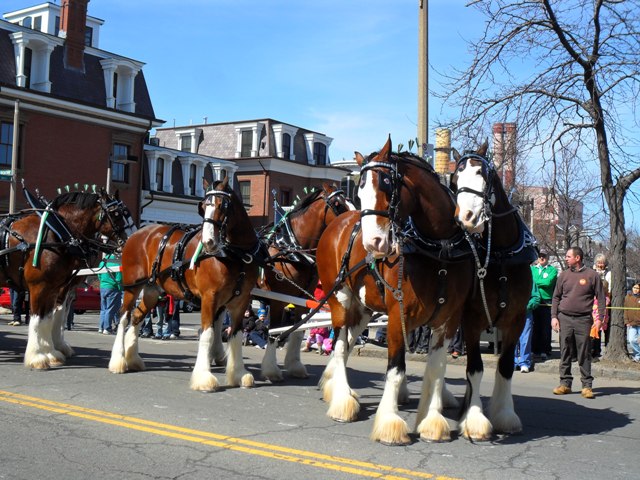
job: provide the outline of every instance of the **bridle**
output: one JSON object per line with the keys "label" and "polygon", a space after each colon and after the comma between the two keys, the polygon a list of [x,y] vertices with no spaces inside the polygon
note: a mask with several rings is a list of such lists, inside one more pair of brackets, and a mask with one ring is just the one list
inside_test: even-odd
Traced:
{"label": "bridle", "polygon": [[[98,230],[107,221],[117,237],[117,242],[120,247],[124,244],[130,232],[135,231],[135,225],[129,210],[122,201],[108,196],[107,199],[100,198],[99,203],[101,210],[98,216]],[[118,218],[122,218],[122,222],[118,222]]]}
{"label": "bridle", "polygon": [[370,162],[363,165],[360,172],[360,188],[363,188],[366,180],[366,173],[370,171],[378,173],[378,190],[390,194],[389,208],[385,210],[365,209],[361,211],[361,218],[368,215],[374,215],[389,218],[392,223],[395,223],[397,217],[400,200],[400,189],[403,184],[402,174],[398,171],[397,164],[388,162]]}
{"label": "bridle", "polygon": [[[322,197],[326,205],[325,208],[325,219],[326,217],[326,213],[330,208],[336,217],[349,210],[348,205],[347,207],[344,191],[339,189],[331,193]],[[326,220],[325,223],[326,226]]]}
{"label": "bridle", "polygon": [[[218,228],[218,237],[215,242],[219,245],[222,245],[226,243],[226,229],[229,217],[228,212],[232,199],[232,194],[222,190],[213,190],[213,189],[206,192],[203,201],[204,206],[215,206],[215,198],[221,198],[221,204],[219,208],[222,215],[222,220],[215,220],[212,218],[203,217],[203,225],[208,222]],[[215,235],[215,227],[214,229],[214,237]]]}

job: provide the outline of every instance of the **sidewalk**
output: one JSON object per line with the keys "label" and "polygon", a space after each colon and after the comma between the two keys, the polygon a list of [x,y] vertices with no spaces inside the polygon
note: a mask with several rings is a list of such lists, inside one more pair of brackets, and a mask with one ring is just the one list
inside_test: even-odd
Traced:
{"label": "sidewalk", "polygon": [[[597,377],[604,377],[640,381],[640,364],[633,363],[623,366],[618,366],[606,361],[601,360],[592,364],[592,373],[597,382]],[[559,366],[558,349],[556,345],[553,354],[553,358],[547,360],[543,362],[536,363],[530,374],[523,374],[514,371],[514,375],[534,375],[537,373],[545,373],[559,376]],[[357,345],[354,349],[354,355],[370,357],[387,358],[387,349],[370,343],[362,345]],[[489,353],[483,353],[482,356],[486,375],[488,369],[495,369],[499,356]],[[428,355],[412,353],[406,356],[407,361],[412,361],[425,362]],[[457,365],[466,365],[466,356],[460,356],[457,360],[448,355],[447,360],[448,364]],[[573,374],[575,378],[579,379],[580,375],[577,363],[574,363],[572,369]]]}

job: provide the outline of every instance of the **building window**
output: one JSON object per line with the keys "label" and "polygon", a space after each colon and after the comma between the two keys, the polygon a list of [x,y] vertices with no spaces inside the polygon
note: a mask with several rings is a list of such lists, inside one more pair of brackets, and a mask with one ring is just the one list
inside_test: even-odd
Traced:
{"label": "building window", "polygon": [[186,152],[192,152],[192,137],[189,135],[184,135],[180,137],[181,146],[180,144],[180,150]]}
{"label": "building window", "polygon": [[317,165],[326,165],[326,152],[327,148],[323,143],[315,142],[314,145],[314,154],[313,152],[314,163]]}
{"label": "building window", "polygon": [[156,160],[156,175],[155,179],[156,183],[156,187],[157,191],[163,191],[164,179],[164,160],[160,158]]}
{"label": "building window", "polygon": [[289,158],[290,160],[291,146],[291,137],[288,133],[284,133],[282,137],[282,146],[283,158],[288,160]]}
{"label": "building window", "polygon": [[129,165],[126,163],[129,157],[129,146],[127,145],[115,143],[113,147],[113,159],[111,163],[111,177],[114,182],[128,183],[129,179]]}
{"label": "building window", "polygon": [[88,26],[85,26],[85,45],[90,47],[92,46],[93,34],[93,28]]}
{"label": "building window", "polygon": [[38,31],[42,31],[42,16],[36,16],[38,17],[34,17],[33,29]]}
{"label": "building window", "polygon": [[196,166],[195,164],[191,164],[189,168],[189,193],[190,195],[195,196],[196,192]]}
{"label": "building window", "polygon": [[0,166],[11,166],[12,162],[13,140],[13,126],[11,123],[1,122],[0,125]]}
{"label": "building window", "polygon": [[55,17],[54,28],[54,36],[58,37],[59,36],[60,28],[60,17],[58,16]]}
{"label": "building window", "polygon": [[280,206],[284,207],[292,205],[291,204],[291,190],[288,189],[284,190],[284,189],[280,191]]}
{"label": "building window", "polygon": [[251,181],[240,181],[239,184],[243,205],[247,208],[251,207]]}
{"label": "building window", "polygon": [[30,17],[25,17],[22,21],[22,26],[28,28],[32,28],[32,18]]}
{"label": "building window", "polygon": [[244,130],[241,134],[241,157],[250,157],[252,149],[253,143],[253,130]]}
{"label": "building window", "polygon": [[29,89],[31,85],[32,71],[32,63],[33,53],[30,48],[25,48],[24,53],[24,62],[23,71],[25,78],[25,87]]}

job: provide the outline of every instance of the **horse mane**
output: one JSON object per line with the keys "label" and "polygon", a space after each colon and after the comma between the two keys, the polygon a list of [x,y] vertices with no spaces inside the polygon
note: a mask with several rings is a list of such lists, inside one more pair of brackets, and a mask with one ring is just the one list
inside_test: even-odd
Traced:
{"label": "horse mane", "polygon": [[57,209],[64,205],[75,204],[80,209],[85,209],[93,207],[97,203],[100,198],[100,195],[96,193],[84,192],[69,192],[58,195],[51,203],[52,208]]}
{"label": "horse mane", "polygon": [[295,213],[295,214],[304,212],[311,204],[315,202],[315,200],[319,197],[323,190],[321,189],[316,189],[311,192],[300,201],[300,203],[296,204],[292,210],[290,211],[290,215]]}
{"label": "horse mane", "polygon": [[[390,156],[390,160],[395,163],[407,163],[423,170],[433,175],[439,182],[440,180],[438,175],[432,165],[420,157],[410,152],[391,152]],[[366,164],[379,154],[379,151],[374,151],[366,157],[364,164]]]}

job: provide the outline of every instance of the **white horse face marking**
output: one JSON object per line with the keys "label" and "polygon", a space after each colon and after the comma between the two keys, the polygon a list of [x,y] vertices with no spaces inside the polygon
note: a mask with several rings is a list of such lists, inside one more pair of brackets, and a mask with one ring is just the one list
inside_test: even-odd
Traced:
{"label": "white horse face marking", "polygon": [[[376,215],[366,215],[361,218],[361,224],[362,240],[365,250],[373,254],[377,259],[386,256],[390,250],[389,233],[390,227],[390,223],[387,218]],[[361,210],[387,210],[388,206],[388,202],[379,202],[379,198],[385,194],[379,191],[374,182],[377,182],[377,172],[370,170],[365,173],[364,183],[360,185],[358,193],[361,203]],[[384,205],[379,205],[379,203],[384,203]]]}
{"label": "white horse face marking", "polygon": [[[484,202],[482,197],[475,193],[467,191],[457,193],[456,197],[458,208],[457,216],[458,220],[465,230],[471,233],[482,233],[484,230],[484,225],[487,219],[484,208]],[[471,189],[477,192],[485,192],[486,182],[482,174],[482,166],[468,161],[466,167],[460,170],[456,174],[458,191],[463,187]]]}
{"label": "white horse face marking", "polygon": [[218,198],[218,195],[214,195],[214,192],[210,192],[206,195],[203,206],[202,243],[206,252],[209,253],[214,251],[218,248],[220,232],[215,231],[220,230],[220,226],[226,214],[224,210],[225,198]]}

